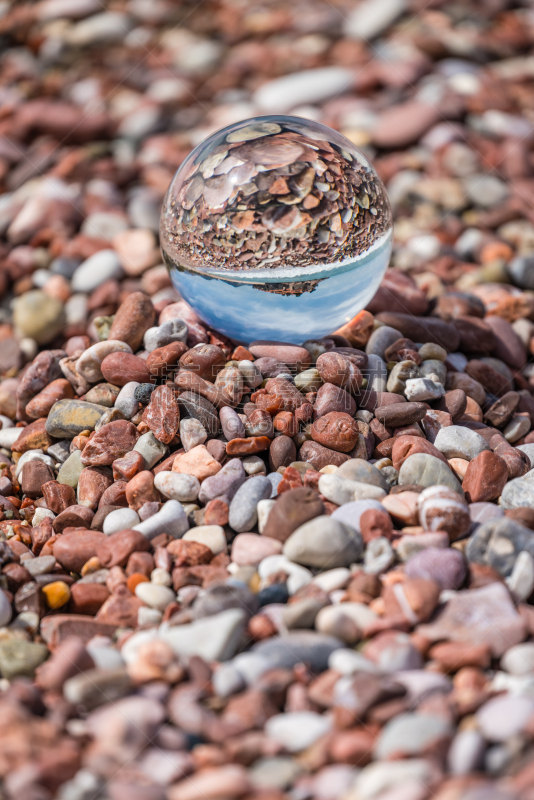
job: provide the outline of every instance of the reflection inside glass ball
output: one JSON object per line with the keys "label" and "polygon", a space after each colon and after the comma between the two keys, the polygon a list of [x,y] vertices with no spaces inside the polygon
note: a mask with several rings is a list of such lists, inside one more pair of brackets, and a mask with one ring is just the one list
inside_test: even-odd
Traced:
{"label": "reflection inside glass ball", "polygon": [[274,116],[246,120],[216,132],[193,150],[176,173],[165,198],[161,218],[161,245],[176,288],[207,324],[237,341],[248,342],[259,338],[297,342],[323,336],[350,320],[374,295],[387,266],[391,248],[392,226],[390,208],[385,188],[365,156],[346,137],[318,123],[294,117]]}

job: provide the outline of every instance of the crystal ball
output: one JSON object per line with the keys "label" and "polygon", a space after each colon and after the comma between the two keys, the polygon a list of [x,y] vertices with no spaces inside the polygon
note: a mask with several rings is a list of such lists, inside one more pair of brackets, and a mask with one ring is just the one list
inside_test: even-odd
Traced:
{"label": "crystal ball", "polygon": [[391,211],[385,187],[365,155],[341,134],[321,124],[292,116],[264,116],[236,123],[209,136],[189,154],[173,178],[163,204],[160,223],[161,249],[176,289],[208,325],[241,344],[263,339],[300,343],[333,332],[354,317],[373,297],[388,265],[392,238]]}

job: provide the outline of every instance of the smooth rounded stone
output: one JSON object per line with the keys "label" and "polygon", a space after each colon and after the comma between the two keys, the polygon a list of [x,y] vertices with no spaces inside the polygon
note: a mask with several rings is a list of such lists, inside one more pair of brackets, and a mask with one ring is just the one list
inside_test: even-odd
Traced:
{"label": "smooth rounded stone", "polygon": [[[25,464],[31,461],[40,461],[52,468],[54,467],[54,460],[49,456],[44,454],[41,449],[37,449],[33,450],[29,450],[22,454],[16,465],[15,477],[19,478],[21,476],[22,470]],[[17,429],[20,433],[20,428]]]}
{"label": "smooth rounded stone", "polygon": [[506,583],[510,591],[516,602],[527,601],[534,589],[534,558],[529,552],[521,551],[516,560],[512,572],[508,578],[506,578]]}
{"label": "smooth rounded stone", "polygon": [[199,656],[206,661],[226,661],[234,656],[240,643],[247,619],[245,612],[240,608],[229,608],[218,613],[198,619],[189,624],[174,626],[162,629],[159,635],[161,639],[169,644],[177,656],[183,659],[188,659],[194,656]]}
{"label": "smooth rounded stone", "polygon": [[268,518],[271,511],[276,504],[276,500],[268,498],[270,499],[260,500],[257,505],[258,523],[258,529],[260,534],[264,533]]}
{"label": "smooth rounded stone", "polygon": [[374,674],[378,674],[379,671],[376,665],[356,650],[341,648],[333,652],[330,656],[328,662],[329,669],[339,672],[342,675],[352,675],[359,672]]}
{"label": "smooth rounded stone", "polygon": [[246,566],[250,565],[255,566],[268,556],[280,554],[282,551],[282,543],[279,541],[266,536],[261,536],[256,534],[242,533],[236,536],[232,544],[231,556],[232,562],[241,566]]}
{"label": "smooth rounded stone", "polygon": [[220,409],[219,415],[222,429],[225,436],[228,441],[237,438],[246,438],[245,426],[236,411],[228,406],[226,406]]}
{"label": "smooth rounded stone", "polygon": [[73,438],[85,430],[92,431],[102,416],[109,411],[106,407],[84,401],[72,399],[64,399],[55,403],[50,412],[45,425],[46,433],[56,438]]}
{"label": "smooth rounded stone", "polygon": [[99,251],[85,260],[75,271],[72,277],[71,286],[73,292],[91,293],[107,280],[123,278],[124,273],[120,259],[115,250],[109,249]]}
{"label": "smooth rounded stone", "polygon": [[0,629],[6,626],[10,623],[12,616],[12,607],[10,601],[4,592],[0,589]]}
{"label": "smooth rounded stone", "polygon": [[248,476],[261,475],[266,475],[266,469],[265,462],[260,457],[255,455],[251,455],[243,458],[242,461],[245,471]]}
{"label": "smooth rounded stone", "polygon": [[216,556],[220,553],[226,553],[227,549],[227,543],[223,527],[216,525],[202,525],[189,529],[182,537],[184,541],[190,541],[199,543],[207,546]]}
{"label": "smooth rounded stone", "polygon": [[283,478],[282,474],[278,472],[271,472],[266,476],[271,483],[272,487],[271,498],[275,498],[278,497],[278,487],[281,482]]}
{"label": "smooth rounded stone", "polygon": [[149,328],[145,333],[143,342],[145,350],[150,353],[156,349],[164,346],[176,341],[185,342],[189,332],[188,327],[185,321],[179,318],[175,318],[164,322],[159,326]]}
{"label": "smooth rounded stone", "polygon": [[434,442],[434,446],[445,455],[446,459],[461,458],[470,461],[483,452],[490,449],[484,438],[471,429],[453,425],[440,430]]}
{"label": "smooth rounded stone", "polygon": [[534,258],[529,254],[527,255],[518,255],[507,265],[507,269],[511,277],[513,284],[523,289],[527,289],[534,290]]}
{"label": "smooth rounded stone", "polygon": [[503,517],[480,524],[474,533],[468,540],[465,552],[469,561],[490,566],[505,578],[511,574],[520,551],[526,551],[534,558],[534,537],[531,530],[507,517]]}
{"label": "smooth rounded stone", "polygon": [[327,66],[318,68],[303,70],[272,79],[261,85],[255,92],[253,96],[254,106],[260,109],[262,113],[284,113],[298,106],[316,103],[344,92],[347,85],[350,85],[351,77],[349,69],[339,66]]}
{"label": "smooth rounded stone", "polygon": [[55,557],[51,555],[47,556],[42,556],[31,559],[27,559],[24,563],[25,568],[29,571],[32,576],[43,575],[49,573],[53,570],[56,563]]}
{"label": "smooth rounded stone", "polygon": [[427,377],[420,377],[406,380],[406,384],[404,394],[408,402],[416,402],[431,401],[442,397],[445,393],[445,389],[441,382],[436,381]]}
{"label": "smooth rounded stone", "polygon": [[296,375],[294,381],[296,387],[304,394],[308,392],[317,391],[323,383],[321,376],[316,368],[310,368]]}
{"label": "smooth rounded stone", "polygon": [[152,582],[141,582],[136,586],[135,591],[136,596],[148,606],[164,612],[166,606],[175,601],[175,594],[171,589],[166,586],[158,585]]}
{"label": "smooth rounded stone", "polygon": [[47,294],[39,289],[27,291],[13,301],[13,323],[19,336],[31,338],[40,345],[45,345],[52,341],[61,331],[65,325],[66,319],[63,303],[58,299]]}
{"label": "smooth rounded stone", "polygon": [[35,670],[49,657],[49,651],[46,645],[21,639],[4,639],[0,644],[0,671],[3,678],[10,681],[18,677],[34,678]]}
{"label": "smooth rounded stone", "polygon": [[386,325],[382,325],[374,330],[369,339],[365,347],[366,354],[377,356],[385,360],[385,351],[393,344],[397,341],[402,338],[402,334],[396,329]]}
{"label": "smooth rounded stone", "polygon": [[506,440],[513,444],[528,433],[531,427],[531,422],[529,414],[517,414],[512,417],[503,430],[503,434]]}
{"label": "smooth rounded stone", "polygon": [[329,605],[319,611],[315,623],[316,630],[323,634],[335,637],[347,644],[353,645],[362,639],[363,630],[377,619],[377,615],[366,604],[355,602],[345,602],[337,605]]}
{"label": "smooth rounded stone", "polygon": [[388,570],[395,560],[395,554],[388,539],[384,537],[376,537],[367,544],[364,557],[364,571],[368,574],[382,574]]}
{"label": "smooth rounded stone", "polygon": [[[273,440],[269,448],[269,467],[273,472],[282,466],[287,466],[296,460],[297,456],[297,451],[295,443],[291,437],[284,435],[280,435]],[[305,442],[304,446],[311,445],[321,446],[313,442]],[[302,458],[300,460],[309,460],[313,463],[312,459]],[[301,456],[303,449],[301,447]],[[327,450],[327,448],[322,449]]]}
{"label": "smooth rounded stone", "polygon": [[250,768],[248,774],[250,779],[255,787],[262,789],[277,789],[282,790],[291,786],[303,772],[303,769],[295,760],[288,756],[273,756],[258,759]]}
{"label": "smooth rounded stone", "polygon": [[413,424],[420,421],[424,418],[427,411],[427,406],[421,403],[403,402],[391,403],[378,407],[374,411],[374,415],[383,425],[391,428],[395,428]]}
{"label": "smooth rounded stone", "polygon": [[235,494],[229,506],[229,524],[232,529],[239,533],[249,531],[257,524],[257,505],[260,500],[271,498],[272,487],[271,483],[266,476],[255,476],[245,481],[239,488]]}
{"label": "smooth rounded stone", "polygon": [[351,573],[349,569],[341,567],[322,572],[313,579],[313,583],[319,586],[324,591],[328,593],[345,588],[351,577]]}
{"label": "smooth rounded stone", "polygon": [[258,566],[258,574],[262,580],[266,580],[272,575],[281,572],[287,573],[288,577],[286,582],[288,595],[293,595],[301,588],[311,582],[312,578],[312,573],[307,569],[291,561],[284,555],[281,554],[277,555],[268,556],[262,560]]}
{"label": "smooth rounded stone", "polygon": [[284,544],[284,555],[290,560],[303,565],[312,567],[325,568],[345,567],[358,560],[363,552],[363,542],[360,534],[352,528],[328,516],[319,516],[302,525],[293,532]]}
{"label": "smooth rounded stone", "polygon": [[317,740],[331,730],[333,723],[329,717],[310,711],[298,711],[275,715],[266,721],[264,730],[267,737],[281,745],[289,752],[298,753],[313,745]]}
{"label": "smooth rounded stone", "polygon": [[321,494],[328,500],[338,505],[342,505],[350,502],[354,500],[355,488],[354,482],[344,479],[336,474],[322,474],[319,480],[318,487]]}
{"label": "smooth rounded stone", "polygon": [[485,703],[476,713],[476,721],[481,732],[485,739],[491,742],[505,742],[513,737],[520,735],[527,727],[534,713],[534,699],[530,697],[517,697],[508,694],[492,698]]}
{"label": "smooth rounded stone", "polygon": [[105,357],[116,352],[123,352],[132,354],[132,349],[127,343],[117,340],[108,339],[91,346],[79,357],[76,363],[76,371],[89,383],[95,383],[103,379],[101,368],[101,364]]}
{"label": "smooth rounded stone", "polygon": [[371,464],[363,459],[358,458],[354,458],[341,464],[336,474],[353,482],[364,483],[380,487],[387,494],[389,490],[387,483],[379,470]]}
{"label": "smooth rounded stone", "polygon": [[133,529],[135,525],[140,524],[140,519],[136,511],[130,508],[121,508],[110,512],[106,517],[103,524],[103,531],[106,535],[110,535],[119,531],[130,529]]}
{"label": "smooth rounded stone", "polygon": [[130,420],[139,411],[140,405],[134,394],[141,384],[135,381],[130,381],[122,387],[116,399],[115,398],[114,408],[121,412],[124,418]]}
{"label": "smooth rounded stone", "polygon": [[423,360],[419,367],[422,378],[429,378],[434,382],[436,382],[443,386],[445,385],[447,374],[447,368],[441,359],[428,358]]}
{"label": "smooth rounded stone", "polygon": [[152,431],[150,431],[140,436],[133,449],[141,454],[145,460],[147,470],[151,470],[154,465],[167,453],[167,446],[163,443],[156,439]]}
{"label": "smooth rounded stone", "polygon": [[313,673],[322,673],[328,668],[328,659],[334,651],[344,647],[339,639],[312,631],[292,631],[282,636],[271,637],[259,642],[252,647],[252,653],[262,657],[269,664],[269,668],[292,669],[297,663],[306,663]]}
{"label": "smooth rounded stone", "polygon": [[428,758],[409,758],[411,759],[379,760],[367,765],[356,776],[351,787],[352,797],[364,800],[372,800],[376,798],[396,800],[421,800],[429,795],[432,786],[436,785],[441,779],[442,773],[438,770],[434,761]]}
{"label": "smooth rounded stone", "polygon": [[371,509],[379,511],[386,511],[384,507],[378,500],[372,499],[364,499],[344,504],[334,511],[330,517],[352,528],[360,533],[360,521],[362,514]]}
{"label": "smooth rounded stone", "polygon": [[57,476],[57,481],[61,484],[68,485],[75,489],[77,487],[80,475],[84,467],[81,461],[82,451],[76,449],[61,466]]}
{"label": "smooth rounded stone", "polygon": [[463,496],[463,491],[460,484],[449,467],[436,457],[423,453],[417,453],[408,457],[403,463],[399,471],[399,485],[419,485],[427,487],[437,485],[444,485]]}
{"label": "smooth rounded stone", "polygon": [[514,646],[507,650],[501,658],[500,663],[501,668],[513,675],[530,675],[534,674],[534,642],[524,642]]}
{"label": "smooth rounded stone", "polygon": [[442,589],[459,589],[463,584],[467,575],[467,566],[464,556],[459,551],[452,548],[443,549],[429,546],[409,559],[404,570],[405,575],[410,578],[421,578],[434,581],[440,585]]}
{"label": "smooth rounded stone", "polygon": [[21,428],[13,427],[0,430],[0,447],[10,450],[12,446],[17,440],[21,434]]}
{"label": "smooth rounded stone", "polygon": [[466,775],[476,771],[481,767],[484,754],[486,747],[486,743],[483,737],[479,731],[475,729],[465,729],[457,732],[452,741],[447,756],[447,764],[449,772],[453,775]]}
{"label": "smooth rounded stone", "polygon": [[161,471],[154,477],[154,486],[164,497],[184,503],[188,503],[195,502],[198,497],[201,485],[198,479],[191,475],[169,471]]}
{"label": "smooth rounded stone", "polygon": [[235,458],[227,462],[218,473],[209,477],[202,481],[199,496],[200,502],[207,504],[210,500],[220,497],[229,503],[241,485],[245,482],[246,475],[241,459]]}
{"label": "smooth rounded stone", "polygon": [[313,489],[304,486],[291,489],[279,495],[262,532],[265,535],[283,542],[302,524],[324,513],[324,504]]}
{"label": "smooth rounded stone", "polygon": [[526,454],[529,459],[531,468],[534,468],[534,443],[530,444],[517,445],[517,449]]}
{"label": "smooth rounded stone", "polygon": [[257,388],[261,385],[263,378],[262,374],[256,365],[252,361],[242,360],[238,362],[237,366],[243,377],[245,383],[252,389]]}
{"label": "smooth rounded stone", "polygon": [[208,439],[208,434],[201,422],[198,419],[190,418],[180,420],[180,439],[186,453],[188,452],[198,445],[203,444]]}
{"label": "smooth rounded stone", "polygon": [[430,714],[404,713],[388,721],[380,733],[374,749],[374,758],[391,758],[392,753],[401,756],[416,756],[422,754],[452,735],[451,723],[443,717]]}
{"label": "smooth rounded stone", "polygon": [[182,505],[178,501],[170,499],[166,502],[158,512],[139,524],[135,525],[133,529],[139,531],[150,540],[162,533],[167,533],[175,539],[180,538],[189,528],[188,518]]}

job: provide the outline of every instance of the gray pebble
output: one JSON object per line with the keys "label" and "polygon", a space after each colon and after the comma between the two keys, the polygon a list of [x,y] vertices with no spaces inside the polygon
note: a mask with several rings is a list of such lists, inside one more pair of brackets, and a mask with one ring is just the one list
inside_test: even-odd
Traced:
{"label": "gray pebble", "polygon": [[446,459],[461,458],[470,461],[484,451],[490,449],[484,438],[471,429],[460,426],[452,425],[441,429],[438,433],[434,442],[434,446],[445,455]]}
{"label": "gray pebble", "polygon": [[229,524],[231,528],[237,532],[251,531],[257,523],[257,505],[260,500],[270,498],[272,491],[272,485],[266,476],[254,476],[243,483],[237,491],[230,504],[229,511]]}
{"label": "gray pebble", "polygon": [[526,551],[534,557],[534,535],[530,529],[507,517],[494,520],[491,520],[480,525],[468,541],[465,553],[469,561],[476,563],[490,566],[505,578],[511,574],[520,551]]}
{"label": "gray pebble", "polygon": [[319,516],[302,525],[293,532],[285,542],[283,551],[285,556],[290,560],[301,565],[326,569],[348,566],[359,559],[363,552],[363,542],[360,534],[353,529],[329,516]]}
{"label": "gray pebble", "polygon": [[105,249],[97,252],[85,260],[75,271],[72,278],[71,288],[73,292],[78,292],[91,293],[103,283],[110,279],[118,279],[122,278],[124,273],[119,256],[113,249]]}
{"label": "gray pebble", "polygon": [[224,435],[228,441],[237,438],[245,438],[246,436],[245,427],[241,419],[235,410],[227,406],[220,409],[219,415],[222,428]]}

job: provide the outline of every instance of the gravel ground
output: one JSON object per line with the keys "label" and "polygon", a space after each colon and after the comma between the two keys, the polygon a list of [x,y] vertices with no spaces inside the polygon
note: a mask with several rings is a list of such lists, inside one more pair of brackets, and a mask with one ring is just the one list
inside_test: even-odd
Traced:
{"label": "gravel ground", "polygon": [[[20,3],[5,1],[0,8],[0,797],[9,800],[513,800],[534,799],[534,124],[534,16],[531,4],[492,0],[380,0],[283,3],[60,0]],[[205,325],[172,286],[158,247],[159,212],[166,189],[186,155],[211,132],[250,116],[290,113],[330,125],[363,149],[388,189],[396,225],[391,266],[369,307],[332,335],[300,345],[259,341],[238,345]]]}

